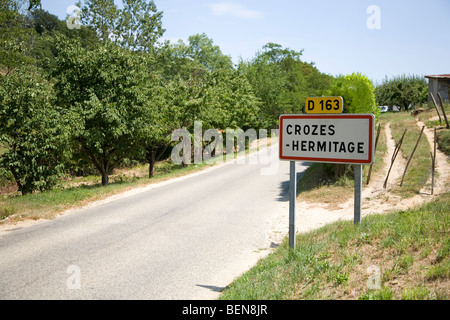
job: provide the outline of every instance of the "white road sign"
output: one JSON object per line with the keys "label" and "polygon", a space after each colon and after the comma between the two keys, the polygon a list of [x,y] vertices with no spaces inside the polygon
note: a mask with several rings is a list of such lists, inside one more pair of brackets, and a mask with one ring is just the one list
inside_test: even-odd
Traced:
{"label": "white road sign", "polygon": [[369,164],[373,163],[374,153],[375,119],[374,114],[361,114],[307,115],[304,114],[300,115],[280,115],[280,160],[321,162],[332,163]]}

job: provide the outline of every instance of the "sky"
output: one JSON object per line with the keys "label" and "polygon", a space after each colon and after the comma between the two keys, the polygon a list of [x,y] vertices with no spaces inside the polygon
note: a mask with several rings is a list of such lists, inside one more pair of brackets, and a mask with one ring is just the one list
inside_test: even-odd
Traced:
{"label": "sky", "polygon": [[[221,49],[222,53],[230,56],[236,64],[241,59],[245,60],[252,59],[265,44],[272,42],[298,52],[302,51],[302,61],[314,62],[319,71],[335,76],[360,72],[373,81],[375,85],[380,83],[386,78],[403,75],[430,75],[450,73],[450,0],[276,0],[154,0],[158,10],[163,12],[162,24],[165,31],[163,39],[175,42],[181,39],[186,42],[189,36],[204,33]],[[68,8],[78,0],[41,0],[42,8],[62,19],[66,18]],[[121,0],[115,0],[116,4],[121,7]]]}

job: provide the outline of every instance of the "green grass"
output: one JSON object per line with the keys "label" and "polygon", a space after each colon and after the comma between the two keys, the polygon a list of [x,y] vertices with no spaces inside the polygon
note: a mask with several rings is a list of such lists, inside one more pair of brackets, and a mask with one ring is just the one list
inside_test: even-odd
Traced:
{"label": "green grass", "polygon": [[440,150],[445,153],[445,154],[450,156],[450,130],[446,129],[445,129],[438,131],[436,135],[436,139]]}
{"label": "green grass", "polygon": [[397,186],[391,191],[406,198],[411,197],[419,193],[422,188],[426,185],[428,180],[431,175],[431,159],[430,154],[431,148],[424,134],[423,134],[413,155],[412,153],[419,137],[421,129],[416,123],[415,119],[408,113],[401,112],[388,114],[386,119],[390,122],[393,139],[398,143],[405,129],[407,129],[403,142],[401,146],[401,151],[406,161],[412,156],[411,160],[406,172],[402,186]]}
{"label": "green grass", "polygon": [[[413,209],[389,214],[365,216],[359,226],[354,226],[352,221],[340,221],[310,232],[297,235],[296,250],[289,250],[287,240],[267,257],[259,261],[256,266],[237,279],[225,289],[220,298],[226,300],[256,299],[262,300],[317,299],[360,299],[364,300],[375,299],[382,300],[389,299],[448,299],[450,284],[450,236],[450,192],[436,200]],[[369,266],[377,266],[380,270],[380,288],[369,288],[367,284],[370,275],[366,271]]]}
{"label": "green grass", "polygon": [[[419,114],[417,118],[421,121],[425,123],[428,128],[436,128],[437,132],[437,138],[438,148],[443,152],[448,155],[450,155],[450,130],[446,128],[446,124],[442,115],[441,120],[437,119],[437,114],[434,108],[428,112]],[[445,107],[448,120],[450,120],[450,104],[446,103]]]}

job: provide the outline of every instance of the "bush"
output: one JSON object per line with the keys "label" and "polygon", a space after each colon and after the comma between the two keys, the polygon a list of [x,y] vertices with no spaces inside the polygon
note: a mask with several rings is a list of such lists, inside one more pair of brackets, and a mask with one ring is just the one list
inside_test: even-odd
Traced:
{"label": "bush", "polygon": [[52,188],[57,182],[62,170],[62,163],[65,141],[64,127],[62,123],[60,114],[51,102],[55,99],[51,85],[38,74],[29,69],[17,69],[12,75],[0,77],[0,103],[2,107],[0,111],[0,142],[5,149],[0,158],[0,166],[5,170],[9,170],[14,178],[19,190],[22,194],[31,193],[35,190],[44,190]]}
{"label": "bush", "polygon": [[338,76],[332,80],[328,94],[330,96],[342,96],[344,100],[344,113],[372,113],[377,117],[379,114],[379,110],[376,103],[374,88],[370,80],[365,76],[359,73],[354,73],[350,75]]}
{"label": "bush", "polygon": [[[335,78],[331,81],[330,88],[328,92],[328,96],[339,96],[343,97],[344,103],[344,113],[365,113],[374,114],[377,118],[380,112],[376,104],[374,88],[370,80],[365,76],[359,73],[352,73],[354,74],[342,76],[342,75]],[[332,168],[334,172],[334,177],[337,178],[350,174],[352,168],[347,164],[334,164],[328,166],[328,173],[331,177],[330,169]]]}

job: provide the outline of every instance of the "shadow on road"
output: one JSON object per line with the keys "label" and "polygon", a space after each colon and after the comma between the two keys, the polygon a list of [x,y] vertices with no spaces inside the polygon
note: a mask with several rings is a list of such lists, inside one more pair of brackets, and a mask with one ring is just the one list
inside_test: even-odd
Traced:
{"label": "shadow on road", "polygon": [[[282,202],[289,201],[289,187],[290,183],[289,179],[280,183],[280,192],[276,200]],[[301,179],[305,172],[306,168],[300,172],[297,172],[296,179],[297,182]],[[313,163],[307,162],[303,162],[302,165],[307,167],[311,165]]]}
{"label": "shadow on road", "polygon": [[207,285],[201,285],[197,284],[196,286],[205,288],[215,292],[221,292],[226,289],[226,287],[222,287]]}

